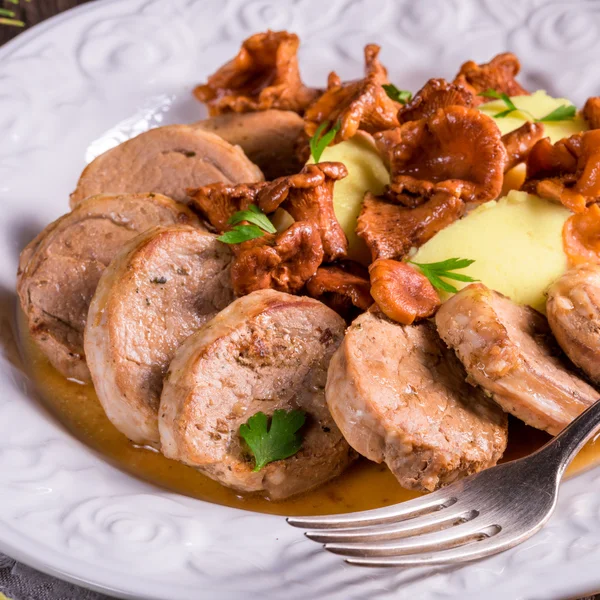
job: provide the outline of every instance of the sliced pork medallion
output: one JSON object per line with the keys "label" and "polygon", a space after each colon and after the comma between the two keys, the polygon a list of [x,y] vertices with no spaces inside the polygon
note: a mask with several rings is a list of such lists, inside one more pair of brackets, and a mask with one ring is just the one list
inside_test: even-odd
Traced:
{"label": "sliced pork medallion", "polygon": [[532,426],[555,435],[598,398],[598,393],[571,370],[553,337],[545,317],[530,307],[517,305],[506,297],[480,284],[471,284],[445,302],[435,315],[438,332],[447,344],[454,349],[467,370],[470,381],[483,387],[502,408]]}
{"label": "sliced pork medallion", "polygon": [[304,128],[304,120],[296,112],[281,110],[271,109],[263,111],[243,113],[227,113],[212,117],[194,124],[194,126],[215,133],[231,144],[240,146],[251,161],[260,167],[268,181],[278,177],[298,173],[304,165],[298,158],[297,151],[299,140]]}
{"label": "sliced pork medallion", "polygon": [[585,372],[594,383],[600,384],[600,265],[587,263],[569,270],[556,281],[548,290],[547,313],[549,324],[559,344],[572,361]]}
{"label": "sliced pork medallion", "polygon": [[85,168],[71,197],[71,207],[90,195],[108,192],[159,192],[179,201],[186,200],[186,188],[196,188],[213,182],[238,183],[256,182],[263,179],[261,171],[244,154],[240,148],[232,145],[213,133],[185,125],[170,125],[151,130],[123,143],[99,156]]}
{"label": "sliced pork medallion", "polygon": [[507,441],[507,416],[481,392],[466,383],[464,369],[451,350],[446,347],[430,322],[404,326],[391,321],[376,309],[371,309],[352,322],[339,349],[332,358],[327,379],[326,398],[333,418],[352,447],[372,461],[386,463],[404,488],[431,491],[463,477],[494,465],[503,454]]}
{"label": "sliced pork medallion", "polygon": [[[254,292],[237,300],[186,341],[177,352],[170,366],[161,398],[159,422],[162,450],[166,456],[195,467],[222,484],[242,492],[257,492],[274,499],[281,499],[313,488],[341,473],[355,456],[333,421],[325,403],[324,392],[327,370],[331,356],[343,338],[345,325],[343,319],[319,301],[266,289]],[[277,409],[306,411],[306,422],[301,430],[302,444],[300,451],[289,458],[272,462],[256,472],[249,450],[239,435],[240,426],[258,411],[270,416]]]}
{"label": "sliced pork medallion", "polygon": [[32,337],[56,369],[67,377],[88,381],[90,377],[83,349],[83,334],[90,302],[102,273],[119,250],[130,240],[153,226],[187,223],[199,226],[197,218],[185,206],[158,194],[124,194],[120,195],[101,195],[85,200],[72,212],[52,223],[23,250],[19,264],[17,289]]}
{"label": "sliced pork medallion", "polygon": [[114,260],[102,276],[91,304],[85,334],[85,349],[94,385],[100,401],[108,417],[117,428],[134,442],[157,446],[159,441],[157,414],[164,375],[177,348],[186,338],[233,300],[229,271],[231,256],[229,248],[207,232],[186,225],[152,229],[132,240]]}

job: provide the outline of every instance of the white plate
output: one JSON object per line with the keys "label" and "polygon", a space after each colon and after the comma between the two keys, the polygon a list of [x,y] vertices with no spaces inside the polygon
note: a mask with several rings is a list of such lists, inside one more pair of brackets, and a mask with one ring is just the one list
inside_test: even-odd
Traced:
{"label": "white plate", "polygon": [[233,599],[377,599],[407,597],[418,599],[552,600],[600,590],[600,470],[592,470],[564,484],[556,515],[542,532],[515,550],[463,568],[427,570],[366,570],[348,566],[306,539],[281,518],[220,507],[165,492],[121,473],[65,432],[36,402],[34,391],[19,367],[12,340],[15,274],[19,251],[39,230],[68,209],[67,199],[86,161],[107,148],[152,126],[200,119],[205,112],[191,96],[191,87],[236,52],[242,39],[258,30],[287,28],[302,36],[301,67],[310,83],[322,85],[329,70],[335,68],[344,79],[361,76],[363,44],[375,41],[383,46],[382,59],[399,87],[415,90],[430,76],[452,76],[464,59],[485,60],[504,50],[516,51],[525,66],[524,84],[531,88],[542,87],[580,103],[597,90],[600,41],[600,2],[567,0],[549,3],[537,0],[328,0],[109,0],[88,4],[43,23],[0,49],[0,335],[4,352],[0,360],[0,550],[42,570],[116,596],[166,600]]}

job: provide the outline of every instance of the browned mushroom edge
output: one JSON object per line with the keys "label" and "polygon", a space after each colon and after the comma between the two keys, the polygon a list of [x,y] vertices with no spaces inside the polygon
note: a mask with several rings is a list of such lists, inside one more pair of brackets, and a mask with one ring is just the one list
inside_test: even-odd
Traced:
{"label": "browned mushroom edge", "polygon": [[590,130],[563,139],[552,145],[550,138],[544,138],[536,143],[529,154],[527,161],[526,177],[521,190],[561,203],[574,212],[579,213],[584,212],[587,205],[600,201],[600,130]]}
{"label": "browned mushroom edge", "polygon": [[492,98],[486,98],[478,95],[482,92],[491,89],[501,93],[505,93],[509,96],[524,95],[529,95],[528,91],[523,88],[515,79],[521,68],[519,60],[512,52],[498,54],[488,63],[478,64],[473,61],[467,61],[461,67],[453,83],[462,87],[472,92],[474,96],[474,106],[492,100]]}
{"label": "browned mushroom edge", "polygon": [[311,277],[315,275],[324,255],[320,235],[317,225],[309,221],[293,223],[287,230],[279,234],[270,234],[233,246],[235,256],[231,268],[231,279],[235,295],[242,296],[261,289],[271,288],[276,290],[293,294],[299,291]]}
{"label": "browned mushroom edge", "polygon": [[319,95],[320,91],[304,85],[300,76],[297,57],[297,53],[300,41],[297,35],[282,31],[278,32],[269,31],[253,35],[244,41],[237,55],[208,78],[207,83],[196,86],[194,93],[198,100],[207,104],[211,116],[232,112],[247,112],[271,109],[290,110],[302,114],[308,105]]}
{"label": "browned mushroom edge", "polygon": [[387,317],[397,322],[407,325],[412,324],[415,320],[429,317],[433,315],[441,303],[437,293],[427,278],[407,263],[388,259],[379,259],[372,263],[369,268],[371,284],[371,293],[378,306]]}
{"label": "browned mushroom edge", "polygon": [[320,234],[326,261],[331,262],[345,257],[348,249],[348,241],[335,215],[333,205],[333,191],[335,182],[347,176],[347,169],[341,162],[325,162],[306,165],[298,174],[281,177],[267,183],[233,185],[219,184],[212,184],[193,190],[189,190],[189,204],[220,233],[227,228],[227,221],[237,211],[247,209],[250,204],[256,204],[265,214],[271,214],[280,207],[284,209],[297,221],[312,221],[317,227]]}
{"label": "browned mushroom edge", "polygon": [[591,129],[600,129],[600,97],[590,97],[586,102],[582,111],[582,115],[588,124]]}
{"label": "browned mushroom edge", "polygon": [[461,217],[465,210],[465,204],[459,197],[440,191],[424,203],[414,208],[410,208],[392,203],[381,197],[377,197],[369,193],[365,195],[362,209],[358,218],[357,234],[364,239],[371,252],[373,261],[382,258],[400,259],[406,256],[412,248],[420,246],[430,239],[437,233]]}
{"label": "browned mushroom edge", "polygon": [[455,195],[465,201],[481,203],[497,198],[501,191],[507,156],[498,127],[492,119],[478,110],[457,106],[451,106],[444,109],[438,109],[432,116],[416,121],[408,122],[401,126],[401,141],[393,148],[391,156],[391,181],[389,192],[390,198],[407,206],[414,206],[440,191]]}
{"label": "browned mushroom edge", "polygon": [[351,322],[358,314],[368,309],[373,303],[373,299],[370,293],[370,283],[367,269],[351,261],[344,261],[337,264],[321,266],[313,277],[306,283],[306,293],[310,296],[321,301],[345,318],[347,322]]}
{"label": "browned mushroom edge", "polygon": [[457,106],[472,107],[474,100],[473,93],[467,89],[459,85],[452,83],[440,78],[432,78],[417,92],[410,102],[399,109],[398,116],[399,123],[405,123],[410,121],[414,121],[429,117],[435,113],[438,109],[453,106]]}
{"label": "browned mushroom edge", "polygon": [[371,43],[365,47],[365,78],[344,84],[334,72],[329,75],[327,90],[305,112],[305,132],[309,138],[313,136],[319,125],[327,121],[331,123],[338,122],[340,127],[334,141],[338,143],[354,136],[359,129],[372,134],[376,132],[392,128],[398,125],[397,113],[400,105],[389,98],[382,85],[388,83],[387,71],[378,58],[380,47]]}
{"label": "browned mushroom edge", "polygon": [[533,147],[544,135],[544,125],[540,123],[527,122],[518,128],[502,136],[502,140],[507,152],[507,160],[504,169],[505,173],[526,160]]}

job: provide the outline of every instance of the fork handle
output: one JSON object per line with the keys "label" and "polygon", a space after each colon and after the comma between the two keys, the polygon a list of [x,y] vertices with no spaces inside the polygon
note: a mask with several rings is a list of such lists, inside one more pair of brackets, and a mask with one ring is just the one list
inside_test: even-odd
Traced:
{"label": "fork handle", "polygon": [[557,470],[558,480],[561,479],[564,472],[575,456],[592,437],[600,431],[600,401],[597,401],[583,412],[552,440],[540,450],[540,455],[545,455],[544,459],[551,458],[555,463]]}

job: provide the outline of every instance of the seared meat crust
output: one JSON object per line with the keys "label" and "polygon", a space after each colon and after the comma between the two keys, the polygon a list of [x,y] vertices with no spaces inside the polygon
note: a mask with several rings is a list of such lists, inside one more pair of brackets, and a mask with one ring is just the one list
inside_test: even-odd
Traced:
{"label": "seared meat crust", "polygon": [[403,326],[388,320],[379,310],[371,309],[354,321],[331,362],[327,380],[326,397],[332,416],[351,446],[374,462],[386,462],[404,488],[430,491],[495,464],[502,455],[507,443],[507,416],[479,390],[471,388],[465,381],[465,373],[461,364],[440,339],[431,323]]}
{"label": "seared meat crust", "polygon": [[[293,296],[272,290],[260,290],[237,300],[186,341],[177,352],[170,366],[161,398],[159,423],[163,454],[195,467],[222,484],[242,492],[257,492],[275,499],[281,499],[313,488],[341,473],[355,457],[330,415],[324,399],[324,390],[329,359],[343,338],[345,323],[335,312],[314,299]],[[303,442],[301,450],[290,458],[270,463],[258,472],[253,472],[253,462],[239,434],[239,426],[260,410],[269,416],[277,409],[299,409],[307,412],[307,421],[302,430]]]}
{"label": "seared meat crust", "polygon": [[596,391],[571,371],[553,337],[545,317],[528,306],[519,306],[506,297],[479,284],[471,284],[443,303],[436,315],[436,324],[441,337],[456,353],[468,372],[470,381],[483,387],[503,409],[532,426],[554,435],[559,432],[598,398]]}
{"label": "seared meat crust", "polygon": [[108,417],[119,430],[136,443],[158,446],[159,438],[157,416],[164,375],[177,348],[186,338],[233,300],[229,269],[232,256],[229,248],[216,240],[213,234],[186,226],[172,226],[152,229],[132,240],[112,262],[101,278],[91,304],[85,334],[85,349],[96,391]]}
{"label": "seared meat crust", "polygon": [[184,206],[158,194],[123,194],[119,195],[100,195],[81,202],[74,210],[48,226],[22,251],[17,278],[17,291],[32,337],[56,369],[66,377],[88,382],[90,378],[83,347],[83,334],[90,302],[102,273],[113,258],[129,240],[153,226],[186,223],[199,226],[198,218]]}
{"label": "seared meat crust", "polygon": [[238,183],[249,183],[263,180],[263,176],[259,168],[250,161],[239,147],[233,146],[215,134],[188,125],[170,125],[147,131],[123,143],[99,156],[85,168],[71,197],[71,208],[86,197],[100,193],[145,192],[162,193],[178,201],[186,201],[188,188],[196,188],[213,182]]}

